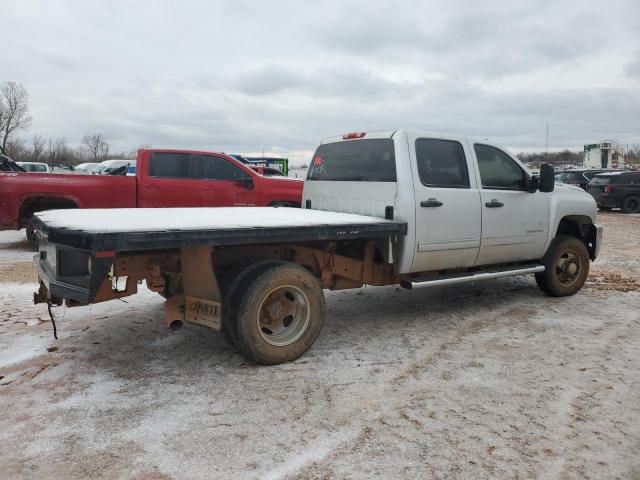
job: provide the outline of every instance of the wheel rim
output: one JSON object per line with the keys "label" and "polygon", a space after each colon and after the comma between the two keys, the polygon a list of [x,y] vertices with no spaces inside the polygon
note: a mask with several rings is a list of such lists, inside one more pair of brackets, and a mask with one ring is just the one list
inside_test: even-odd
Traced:
{"label": "wheel rim", "polygon": [[640,210],[640,199],[632,198],[631,198],[626,201],[626,205],[627,209],[630,213],[638,213]]}
{"label": "wheel rim", "polygon": [[304,334],[310,322],[310,309],[309,300],[305,292],[296,286],[290,285],[277,287],[269,292],[261,302],[257,317],[257,328],[264,341],[274,346],[286,346],[295,342]]}
{"label": "wheel rim", "polygon": [[555,273],[560,283],[565,286],[569,286],[576,282],[580,275],[582,270],[582,262],[579,256],[575,252],[567,251],[561,254],[555,265]]}

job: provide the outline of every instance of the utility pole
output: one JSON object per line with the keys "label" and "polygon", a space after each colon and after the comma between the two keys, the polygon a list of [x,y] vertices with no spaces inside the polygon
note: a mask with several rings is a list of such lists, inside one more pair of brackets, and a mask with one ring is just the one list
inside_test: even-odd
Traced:
{"label": "utility pole", "polygon": [[546,138],[545,157],[545,164],[548,160],[548,148],[549,130],[549,123],[547,120],[546,125]]}

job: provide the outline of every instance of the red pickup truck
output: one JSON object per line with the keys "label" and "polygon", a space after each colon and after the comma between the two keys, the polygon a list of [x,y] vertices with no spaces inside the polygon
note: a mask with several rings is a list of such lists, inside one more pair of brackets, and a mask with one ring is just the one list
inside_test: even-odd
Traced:
{"label": "red pickup truck", "polygon": [[266,177],[225,154],[199,151],[156,149],[142,149],[138,151],[135,176],[100,176],[57,174],[40,174],[17,172],[0,172],[0,229],[19,229],[27,226],[27,238],[32,242],[35,238],[30,221],[34,212],[56,209],[75,208],[175,207],[220,206],[300,206],[304,181],[282,177]]}

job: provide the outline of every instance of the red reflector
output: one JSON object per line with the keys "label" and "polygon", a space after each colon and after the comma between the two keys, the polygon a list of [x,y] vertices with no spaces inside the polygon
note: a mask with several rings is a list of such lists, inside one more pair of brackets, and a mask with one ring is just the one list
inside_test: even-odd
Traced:
{"label": "red reflector", "polygon": [[322,157],[318,156],[315,156],[313,160],[314,165],[319,166],[323,163],[323,161]]}
{"label": "red reflector", "polygon": [[609,185],[607,185],[606,187],[605,185],[604,192],[607,193],[612,193],[614,191],[614,187]]}
{"label": "red reflector", "polygon": [[95,255],[96,258],[108,258],[115,257],[116,253],[115,251],[103,251],[99,252],[96,252]]}
{"label": "red reflector", "polygon": [[363,138],[366,134],[366,132],[351,132],[353,133],[348,133],[343,135],[343,139],[356,139]]}

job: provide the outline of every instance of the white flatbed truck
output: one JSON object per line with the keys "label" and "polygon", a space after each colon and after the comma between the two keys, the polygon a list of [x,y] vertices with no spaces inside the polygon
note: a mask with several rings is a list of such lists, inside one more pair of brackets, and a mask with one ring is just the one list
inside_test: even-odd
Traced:
{"label": "white flatbed truck", "polygon": [[517,159],[487,141],[439,134],[400,130],[352,133],[323,140],[313,156],[304,188],[303,209],[270,207],[79,210],[46,211],[37,215],[36,227],[40,249],[35,258],[41,286],[34,296],[35,303],[84,305],[133,295],[141,281],[165,297],[165,322],[174,331],[191,322],[223,332],[242,354],[258,363],[272,364],[293,360],[310,348],[321,330],[325,313],[323,289],[347,289],[370,285],[400,285],[407,288],[450,284],[522,274],[534,274],[539,288],[553,296],[571,295],[581,290],[601,243],[602,228],[595,224],[596,206],[592,197],[577,187],[555,186],[553,167],[543,166],[539,177],[532,176]]}

